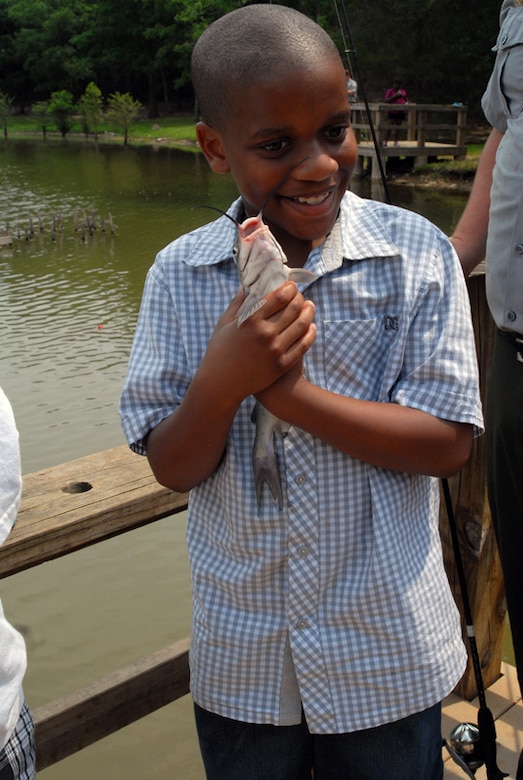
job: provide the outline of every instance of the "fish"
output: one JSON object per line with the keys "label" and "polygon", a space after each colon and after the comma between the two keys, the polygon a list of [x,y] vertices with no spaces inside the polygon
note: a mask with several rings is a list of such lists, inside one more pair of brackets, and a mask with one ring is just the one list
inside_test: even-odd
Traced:
{"label": "fish", "polygon": [[[263,306],[265,302],[265,296],[276,289],[289,279],[297,283],[310,283],[318,277],[309,270],[289,267],[285,253],[268,226],[263,221],[263,209],[272,195],[283,182],[281,180],[256,217],[248,217],[241,223],[237,223],[238,233],[238,243],[235,249],[235,260],[243,290],[246,297],[237,313],[238,327]],[[280,420],[269,412],[262,404],[256,401],[251,418],[256,427],[252,458],[257,504],[259,509],[262,502],[264,484],[268,487],[281,512],[283,508],[283,493],[276,453],[275,440],[284,436],[289,428],[288,424]]]}

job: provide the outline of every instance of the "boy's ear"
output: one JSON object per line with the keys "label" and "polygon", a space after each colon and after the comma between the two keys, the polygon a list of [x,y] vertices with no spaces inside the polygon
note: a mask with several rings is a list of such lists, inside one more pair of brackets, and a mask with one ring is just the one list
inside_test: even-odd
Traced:
{"label": "boy's ear", "polygon": [[212,171],[216,173],[228,173],[230,169],[225,152],[221,133],[203,122],[196,123],[196,134],[199,145]]}

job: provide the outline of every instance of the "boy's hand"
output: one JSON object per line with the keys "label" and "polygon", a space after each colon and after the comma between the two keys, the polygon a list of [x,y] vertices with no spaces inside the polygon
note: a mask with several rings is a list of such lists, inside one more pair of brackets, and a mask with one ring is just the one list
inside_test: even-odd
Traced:
{"label": "boy's hand", "polygon": [[206,374],[218,393],[226,393],[230,400],[239,403],[247,396],[259,392],[270,385],[297,364],[301,364],[302,357],[315,340],[316,330],[313,323],[314,303],[305,300],[293,282],[287,282],[275,291],[265,296],[266,302],[263,307],[238,327],[236,315],[244,299],[243,291],[237,294],[218,322],[198,373]]}

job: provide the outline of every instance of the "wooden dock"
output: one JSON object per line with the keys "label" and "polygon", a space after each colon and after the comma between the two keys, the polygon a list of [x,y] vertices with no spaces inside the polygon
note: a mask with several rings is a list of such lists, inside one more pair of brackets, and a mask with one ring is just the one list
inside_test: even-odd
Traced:
{"label": "wooden dock", "polygon": [[[369,107],[378,147],[384,170],[388,159],[402,157],[411,158],[414,165],[420,165],[443,156],[455,159],[464,159],[466,155],[465,139],[467,110],[465,106],[430,104],[406,104],[401,106],[401,110],[406,112],[406,119],[398,128],[398,145],[394,144],[394,132],[398,127],[390,123],[388,113],[392,107],[385,103],[371,103]],[[378,180],[381,176],[376,148],[373,141],[368,114],[363,103],[356,103],[351,106],[351,121],[358,144],[358,163],[355,173],[363,175],[368,160],[371,170],[371,180]],[[386,146],[384,144],[388,130],[392,130],[391,137]]]}

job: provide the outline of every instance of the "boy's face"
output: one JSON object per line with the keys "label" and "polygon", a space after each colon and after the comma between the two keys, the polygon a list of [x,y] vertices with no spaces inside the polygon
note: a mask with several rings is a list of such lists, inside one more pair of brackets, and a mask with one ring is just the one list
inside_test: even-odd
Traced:
{"label": "boy's face", "polygon": [[202,124],[197,129],[199,142],[213,170],[220,173],[231,172],[250,216],[256,215],[273,189],[287,173],[291,172],[265,208],[263,216],[286,252],[291,264],[303,264],[310,249],[321,243],[332,228],[337,216],[340,202],[347,188],[357,157],[356,141],[349,125],[349,110],[344,69],[339,59],[331,58],[314,68],[300,68],[266,80],[259,84],[239,88],[231,118],[221,132]]}

